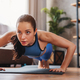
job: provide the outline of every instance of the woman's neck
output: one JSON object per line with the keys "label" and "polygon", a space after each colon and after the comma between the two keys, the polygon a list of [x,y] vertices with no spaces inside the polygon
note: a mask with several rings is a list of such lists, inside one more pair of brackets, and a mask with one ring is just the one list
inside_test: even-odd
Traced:
{"label": "woman's neck", "polygon": [[35,42],[35,35],[31,43],[30,43],[26,46],[32,46]]}

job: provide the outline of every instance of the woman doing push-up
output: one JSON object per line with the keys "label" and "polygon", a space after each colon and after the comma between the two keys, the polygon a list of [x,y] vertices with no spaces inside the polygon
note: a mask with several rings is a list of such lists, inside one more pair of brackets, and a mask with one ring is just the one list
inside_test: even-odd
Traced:
{"label": "woman doing push-up", "polygon": [[[14,48],[16,52],[15,55],[16,53],[15,59],[19,59],[22,55],[29,56],[27,57],[37,59],[39,60],[38,67],[39,68],[49,68],[49,66],[48,59],[50,58],[52,50],[52,44],[63,48],[66,48],[67,50],[65,57],[62,64],[60,68],[53,69],[49,70],[52,71],[61,72],[59,71],[65,72],[73,56],[74,52],[76,48],[76,46],[71,42],[53,33],[45,31],[37,30],[36,25],[35,19],[30,15],[24,14],[26,15],[21,15],[17,21],[16,26],[16,31],[7,32],[7,33],[0,38],[0,47],[5,45],[10,42],[12,42],[14,46]],[[1,70],[3,69],[1,68],[0,68]]]}

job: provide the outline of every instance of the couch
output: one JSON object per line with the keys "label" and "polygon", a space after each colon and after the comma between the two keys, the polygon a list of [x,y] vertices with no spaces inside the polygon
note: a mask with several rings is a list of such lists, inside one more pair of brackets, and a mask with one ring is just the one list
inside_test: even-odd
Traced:
{"label": "couch", "polygon": [[33,61],[34,60],[27,57],[28,56],[23,56],[18,60],[17,61],[13,60],[12,61],[13,55],[13,51],[14,49],[10,46],[12,45],[5,47],[0,47],[0,67],[7,67],[8,65],[8,67],[12,64],[17,65],[15,64],[19,64],[24,65],[24,64],[31,65]]}

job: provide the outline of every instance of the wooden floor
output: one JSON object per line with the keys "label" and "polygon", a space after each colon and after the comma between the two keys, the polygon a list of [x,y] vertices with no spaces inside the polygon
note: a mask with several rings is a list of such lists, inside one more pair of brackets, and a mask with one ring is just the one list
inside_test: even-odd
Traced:
{"label": "wooden floor", "polygon": [[67,71],[62,75],[46,74],[11,74],[7,73],[9,74],[4,73],[2,73],[4,74],[0,73],[0,80],[80,80],[80,68],[67,68]]}

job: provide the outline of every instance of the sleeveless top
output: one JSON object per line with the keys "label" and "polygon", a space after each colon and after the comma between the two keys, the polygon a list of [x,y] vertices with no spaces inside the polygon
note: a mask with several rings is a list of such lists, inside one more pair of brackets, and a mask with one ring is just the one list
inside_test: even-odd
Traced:
{"label": "sleeveless top", "polygon": [[39,45],[37,33],[36,33],[35,37],[35,41],[33,45],[29,46],[25,46],[25,51],[24,55],[28,56],[29,57],[34,57],[32,58],[37,57],[38,57],[45,51],[45,47],[44,50],[41,50],[40,46]]}

